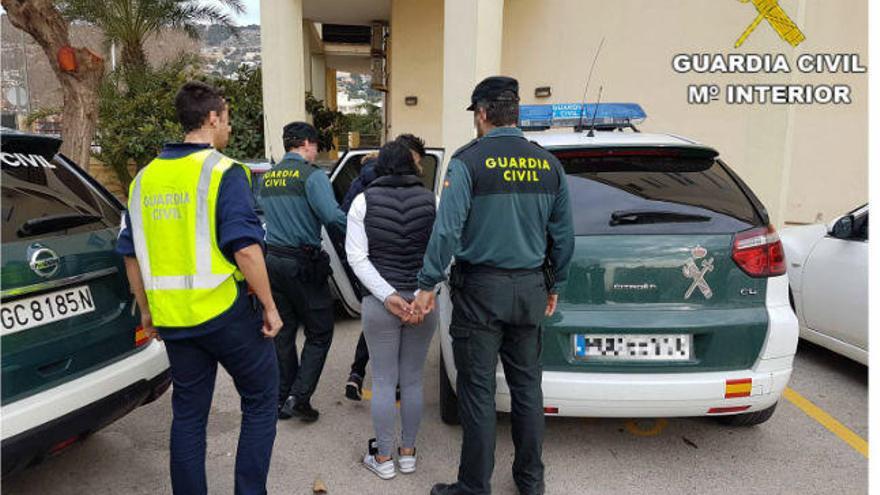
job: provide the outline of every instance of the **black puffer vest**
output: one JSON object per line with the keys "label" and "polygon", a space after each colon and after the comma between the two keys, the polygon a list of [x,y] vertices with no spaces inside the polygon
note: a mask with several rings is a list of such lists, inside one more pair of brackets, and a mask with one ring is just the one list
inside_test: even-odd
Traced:
{"label": "black puffer vest", "polygon": [[415,290],[417,286],[416,276],[422,265],[423,258],[433,227],[435,216],[435,201],[433,193],[426,189],[419,178],[414,175],[389,175],[380,177],[373,181],[365,191],[366,211],[364,223],[368,244],[370,261],[385,280],[397,290]]}

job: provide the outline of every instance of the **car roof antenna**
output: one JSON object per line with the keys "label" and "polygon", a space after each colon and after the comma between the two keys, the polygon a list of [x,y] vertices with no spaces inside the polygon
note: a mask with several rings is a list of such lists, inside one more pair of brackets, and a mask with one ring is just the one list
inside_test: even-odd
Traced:
{"label": "car roof antenna", "polygon": [[597,49],[589,71],[582,100],[578,124],[575,128],[575,132],[582,132],[583,128],[583,119],[588,91],[594,68],[605,42],[605,37],[603,36]]}
{"label": "car roof antenna", "polygon": [[598,109],[601,102],[602,92],[604,87],[600,85],[596,106],[595,106],[592,118],[591,120],[592,124],[590,127],[589,133],[586,135],[589,137],[594,137],[595,135],[596,122],[595,121]]}

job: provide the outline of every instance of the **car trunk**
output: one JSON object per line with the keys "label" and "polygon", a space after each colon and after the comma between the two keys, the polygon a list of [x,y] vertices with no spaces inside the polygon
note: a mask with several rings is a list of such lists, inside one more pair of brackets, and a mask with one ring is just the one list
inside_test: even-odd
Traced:
{"label": "car trunk", "polygon": [[706,149],[594,150],[556,151],[567,172],[576,235],[575,249],[566,285],[560,295],[559,310],[545,322],[543,361],[545,370],[608,372],[675,372],[731,370],[749,368],[757,358],[766,336],[768,318],[765,306],[766,278],[751,276],[734,260],[735,242],[744,233],[765,227],[760,207],[738,179]]}
{"label": "car trunk", "polygon": [[121,257],[114,252],[120,216],[118,203],[81,171],[54,154],[54,149],[39,143],[19,142],[4,135],[3,186],[2,303],[2,403],[7,404],[57,385],[121,358],[136,350],[136,328],[138,324],[131,295],[126,282]]}

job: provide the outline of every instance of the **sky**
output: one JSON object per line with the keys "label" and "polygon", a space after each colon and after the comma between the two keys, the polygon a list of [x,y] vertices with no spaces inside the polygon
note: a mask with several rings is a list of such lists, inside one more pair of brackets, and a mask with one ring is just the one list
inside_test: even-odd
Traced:
{"label": "sky", "polygon": [[260,24],[260,0],[242,0],[247,12],[243,15],[239,15],[233,16],[236,24],[244,26],[245,25]]}
{"label": "sky", "polygon": [[[242,0],[246,10],[245,14],[241,15],[234,15],[233,17],[236,24],[244,26],[254,24],[260,25],[260,0]],[[5,13],[5,9],[0,6],[0,13]],[[217,2],[206,1],[206,3],[215,3]]]}

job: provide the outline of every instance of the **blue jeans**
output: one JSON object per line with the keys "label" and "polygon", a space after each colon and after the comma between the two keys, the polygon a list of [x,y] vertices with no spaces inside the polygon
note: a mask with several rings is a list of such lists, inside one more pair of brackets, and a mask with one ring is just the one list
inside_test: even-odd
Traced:
{"label": "blue jeans", "polygon": [[265,339],[255,319],[247,318],[202,336],[177,340],[165,339],[173,383],[172,401],[173,419],[171,431],[170,460],[172,487],[175,494],[207,494],[205,466],[206,446],[206,427],[212,401],[218,361],[232,377],[241,399],[242,419],[235,465],[235,494],[266,494],[266,483],[276,431],[277,411],[278,370],[275,349],[271,339]]}

